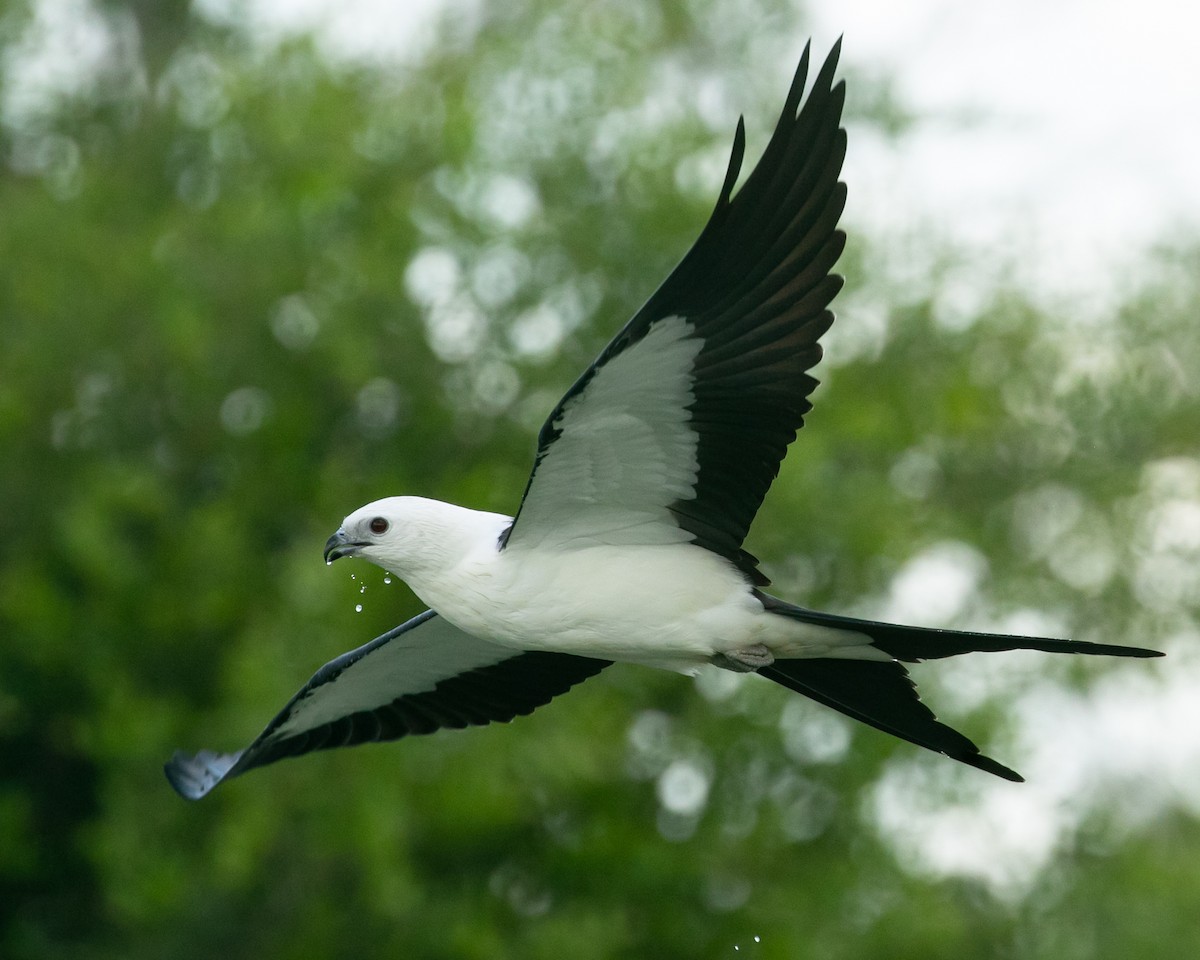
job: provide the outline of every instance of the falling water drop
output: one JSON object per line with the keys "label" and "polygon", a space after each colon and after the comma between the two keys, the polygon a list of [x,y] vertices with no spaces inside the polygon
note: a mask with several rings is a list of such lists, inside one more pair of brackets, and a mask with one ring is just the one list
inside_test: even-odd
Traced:
{"label": "falling water drop", "polygon": [[360,603],[355,605],[355,612],[357,613],[361,613],[363,609],[363,605]]}

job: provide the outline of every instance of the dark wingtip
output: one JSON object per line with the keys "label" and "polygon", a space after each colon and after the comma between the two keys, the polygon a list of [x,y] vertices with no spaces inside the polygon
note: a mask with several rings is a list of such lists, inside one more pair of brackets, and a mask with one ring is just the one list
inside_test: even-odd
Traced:
{"label": "dark wingtip", "polygon": [[955,759],[1011,782],[1018,783],[1025,783],[1025,778],[1010,768],[981,753],[963,756],[948,755]]}
{"label": "dark wingtip", "polygon": [[180,796],[190,800],[197,800],[204,796],[226,777],[239,758],[241,754],[219,754],[204,749],[191,757],[181,751],[176,751],[164,766],[164,772],[170,784]]}
{"label": "dark wingtip", "polygon": [[1162,657],[1166,655],[1161,651],[1146,648],[1072,640],[1056,641],[1048,639],[1031,638],[1044,646],[1031,646],[1032,649],[1045,649],[1049,652],[1058,652],[1146,659]]}
{"label": "dark wingtip", "polygon": [[842,38],[840,35],[831,48],[818,74],[818,79],[815,84],[831,85],[832,77],[837,68],[840,59],[842,43]]}
{"label": "dark wingtip", "polygon": [[806,43],[794,75],[780,118],[778,126],[794,120],[803,97],[809,69],[812,43],[811,39]]}
{"label": "dark wingtip", "polygon": [[718,206],[728,205],[743,163],[746,143],[746,136],[744,116],[739,115],[729,161],[724,182],[719,195]]}

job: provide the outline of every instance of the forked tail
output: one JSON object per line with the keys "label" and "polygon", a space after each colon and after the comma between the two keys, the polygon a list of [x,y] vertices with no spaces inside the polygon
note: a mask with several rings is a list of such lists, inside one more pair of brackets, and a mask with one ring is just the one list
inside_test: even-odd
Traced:
{"label": "forked tail", "polygon": [[915,684],[900,661],[916,662],[967,653],[1027,649],[1051,652],[1146,658],[1161,656],[1160,652],[1142,648],[1066,640],[912,627],[838,616],[797,607],[762,593],[758,595],[768,610],[796,620],[867,635],[876,647],[895,659],[891,661],[830,658],[777,660],[757,673],[883,731],[1011,781],[1024,780],[1015,771],[982,754],[972,740],[937,720],[933,712],[920,701]]}

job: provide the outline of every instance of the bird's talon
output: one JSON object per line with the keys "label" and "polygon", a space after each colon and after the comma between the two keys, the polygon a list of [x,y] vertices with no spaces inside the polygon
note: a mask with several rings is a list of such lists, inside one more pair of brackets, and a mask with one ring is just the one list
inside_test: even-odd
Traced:
{"label": "bird's talon", "polygon": [[721,668],[735,672],[754,672],[763,667],[769,666],[774,663],[775,658],[771,652],[765,645],[756,644],[748,647],[717,653],[710,658],[710,662]]}

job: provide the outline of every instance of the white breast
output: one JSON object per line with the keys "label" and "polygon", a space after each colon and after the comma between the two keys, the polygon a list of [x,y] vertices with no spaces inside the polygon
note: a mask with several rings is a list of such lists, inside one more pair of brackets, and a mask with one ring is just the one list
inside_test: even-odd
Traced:
{"label": "white breast", "polygon": [[801,624],[766,612],[743,576],[728,561],[692,543],[635,546],[598,545],[563,551],[481,548],[435,581],[409,583],[433,609],[464,631],[520,650],[547,650],[649,664],[691,672],[715,653],[762,643],[783,656],[810,656],[865,640],[839,631]]}

